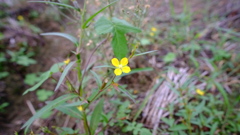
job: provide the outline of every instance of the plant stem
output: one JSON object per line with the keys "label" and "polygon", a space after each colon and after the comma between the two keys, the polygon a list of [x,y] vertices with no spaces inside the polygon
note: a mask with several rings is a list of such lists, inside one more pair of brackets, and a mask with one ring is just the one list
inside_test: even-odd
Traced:
{"label": "plant stem", "polygon": [[[80,81],[82,80],[82,76],[81,65],[81,55],[80,53],[81,47],[83,43],[84,33],[84,29],[82,29],[82,25],[84,24],[86,9],[86,1],[84,1],[84,5],[83,9],[81,13],[81,19],[80,26],[81,30],[80,28],[80,33],[79,44],[76,51],[77,63],[78,79]],[[83,90],[81,85],[79,85],[78,92],[81,97],[83,94]]]}
{"label": "plant stem", "polygon": [[85,131],[87,132],[87,135],[91,135],[91,131],[89,125],[88,126],[87,116],[85,110],[81,111],[83,112],[83,118]]}

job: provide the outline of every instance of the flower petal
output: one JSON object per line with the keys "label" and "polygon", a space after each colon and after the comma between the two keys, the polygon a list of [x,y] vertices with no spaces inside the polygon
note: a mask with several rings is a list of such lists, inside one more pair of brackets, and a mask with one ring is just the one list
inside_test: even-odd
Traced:
{"label": "flower petal", "polygon": [[123,72],[125,73],[129,73],[131,70],[129,66],[124,66],[122,69]]}
{"label": "flower petal", "polygon": [[122,70],[120,68],[116,68],[114,71],[115,75],[118,76],[122,74]]}
{"label": "flower petal", "polygon": [[122,66],[126,66],[128,63],[128,59],[125,57],[121,59],[120,63]]}
{"label": "flower petal", "polygon": [[111,61],[113,66],[114,65],[115,67],[119,67],[119,60],[116,58],[113,58]]}

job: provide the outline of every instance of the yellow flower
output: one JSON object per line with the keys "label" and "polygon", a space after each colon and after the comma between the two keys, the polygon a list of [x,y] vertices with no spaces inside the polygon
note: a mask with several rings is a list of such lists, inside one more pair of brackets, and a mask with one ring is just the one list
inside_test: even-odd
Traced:
{"label": "yellow flower", "polygon": [[64,62],[66,65],[69,64],[70,60],[69,58],[64,61]]}
{"label": "yellow flower", "polygon": [[83,107],[82,106],[78,106],[77,108],[79,111],[83,111]]}
{"label": "yellow flower", "polygon": [[152,32],[150,32],[150,36],[154,36],[155,34]]}
{"label": "yellow flower", "polygon": [[131,70],[129,66],[127,66],[128,62],[128,60],[125,56],[125,58],[122,58],[120,62],[119,61],[117,58],[113,58],[111,61],[113,66],[114,65],[116,68],[114,71],[115,75],[118,76],[122,74],[122,72],[127,73],[129,73]]}
{"label": "yellow flower", "polygon": [[20,16],[17,16],[17,19],[20,21],[24,20],[23,16],[22,15],[18,15]]}
{"label": "yellow flower", "polygon": [[152,32],[156,32],[157,30],[157,28],[153,27],[151,29]]}
{"label": "yellow flower", "polygon": [[196,93],[202,96],[206,93],[205,92],[199,89],[196,89]]}

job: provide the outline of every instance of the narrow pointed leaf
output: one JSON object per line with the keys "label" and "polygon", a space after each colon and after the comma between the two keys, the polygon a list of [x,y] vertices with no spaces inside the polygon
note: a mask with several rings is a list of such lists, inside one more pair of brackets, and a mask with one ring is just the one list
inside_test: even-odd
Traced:
{"label": "narrow pointed leaf", "polygon": [[22,130],[24,127],[26,132],[30,126],[35,120],[39,118],[46,112],[50,111],[55,108],[57,107],[68,100],[71,99],[78,97],[78,95],[74,94],[68,94],[64,95],[52,101],[41,109],[24,124],[21,128]]}
{"label": "narrow pointed leaf", "polygon": [[95,132],[101,119],[101,115],[102,117],[101,112],[102,114],[104,100],[102,100],[104,99],[100,100],[98,104],[96,106],[92,114],[90,122],[90,126],[91,134],[95,135],[94,134]]}
{"label": "narrow pointed leaf", "polygon": [[102,86],[102,82],[100,78],[95,72],[91,70],[90,72],[91,72],[95,79],[97,83],[99,88]]}
{"label": "narrow pointed leaf", "polygon": [[42,77],[41,81],[40,81],[32,87],[26,90],[23,94],[24,95],[31,91],[33,91],[39,88],[50,76],[50,72],[44,72],[46,73],[42,74],[41,79]]}
{"label": "narrow pointed leaf", "polygon": [[24,95],[31,91],[33,91],[37,89],[50,77],[51,77],[52,74],[58,72],[59,72],[59,67],[60,67],[64,64],[62,63],[57,63],[53,65],[50,69],[50,70],[43,73],[40,78],[42,79],[36,84],[30,88],[26,90],[23,94]]}
{"label": "narrow pointed leaf", "polygon": [[71,62],[67,65],[62,74],[55,89],[54,91],[58,90],[58,89],[64,80],[66,76],[71,68],[75,63],[75,61],[74,61],[72,62]]}
{"label": "narrow pointed leaf", "polygon": [[116,68],[113,66],[107,65],[103,65],[101,66],[96,66],[92,68]]}
{"label": "narrow pointed leaf", "polygon": [[140,72],[151,71],[154,69],[152,68],[149,67],[145,68],[140,68],[132,69],[131,72],[127,73],[125,73],[119,76],[120,77],[121,77],[132,74]]}
{"label": "narrow pointed leaf", "polygon": [[61,112],[66,114],[72,117],[80,119],[82,118],[82,116],[78,109],[76,108],[78,107],[73,107],[72,105],[72,107],[64,105],[62,105],[55,108],[60,111],[61,111]]}
{"label": "narrow pointed leaf", "polygon": [[69,103],[71,104],[66,104],[65,106],[72,107],[75,106],[73,107],[80,106],[87,103],[88,102],[81,101],[77,101],[79,102]]}
{"label": "narrow pointed leaf", "polygon": [[125,89],[121,86],[119,85],[118,87],[121,92],[122,92],[127,96],[135,103],[136,103],[132,95]]}
{"label": "narrow pointed leaf", "polygon": [[51,32],[47,33],[43,33],[39,35],[48,36],[58,36],[63,37],[69,40],[75,44],[76,45],[78,45],[78,41],[75,37],[71,35],[66,33],[56,32]]}
{"label": "narrow pointed leaf", "polygon": [[157,52],[157,50],[152,50],[154,51],[149,51],[137,54],[133,55],[135,56],[139,56],[148,54]]}
{"label": "narrow pointed leaf", "polygon": [[108,7],[117,2],[119,0],[115,1],[106,6],[94,14],[83,24],[82,28],[87,28],[88,23],[96,16],[103,11]]}

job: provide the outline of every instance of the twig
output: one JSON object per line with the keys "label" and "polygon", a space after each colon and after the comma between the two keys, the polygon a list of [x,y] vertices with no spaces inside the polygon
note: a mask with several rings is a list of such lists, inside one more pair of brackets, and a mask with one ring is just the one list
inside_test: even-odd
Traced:
{"label": "twig", "polygon": [[70,115],[67,115],[67,117],[64,123],[63,127],[67,127],[68,124],[70,119]]}
{"label": "twig", "polygon": [[[32,104],[28,99],[26,102],[28,107],[29,107],[30,110],[33,115],[36,113],[36,112]],[[33,124],[33,125],[37,126],[41,126],[39,119],[36,119]]]}

